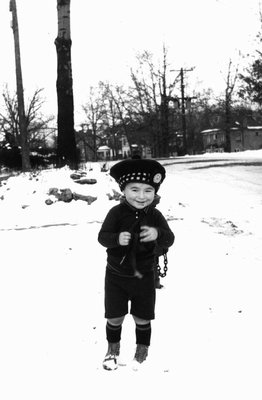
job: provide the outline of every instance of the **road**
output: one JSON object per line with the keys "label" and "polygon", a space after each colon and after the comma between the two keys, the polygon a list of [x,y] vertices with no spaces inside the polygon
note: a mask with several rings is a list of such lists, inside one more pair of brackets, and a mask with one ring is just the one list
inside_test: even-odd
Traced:
{"label": "road", "polygon": [[[129,399],[140,397],[188,400],[261,400],[262,327],[260,321],[262,299],[261,284],[261,229],[262,223],[261,160],[231,159],[226,157],[209,160],[202,156],[164,160],[168,175],[160,190],[161,200],[159,206],[166,216],[176,236],[175,246],[168,253],[168,273],[162,282],[166,288],[157,292],[156,320],[152,322],[152,345],[150,349],[150,360],[161,367],[157,371],[149,368],[148,373],[135,375],[126,369],[117,374],[105,374],[101,369],[101,363],[106,349],[103,310],[103,285],[105,254],[97,242],[97,234],[101,224],[96,222],[45,228],[0,231],[2,261],[0,272],[0,313],[1,325],[0,338],[1,400],[14,400],[22,398],[44,400],[84,400],[88,398]],[[132,358],[134,339],[134,328],[131,317],[127,318],[123,330],[122,349]]]}

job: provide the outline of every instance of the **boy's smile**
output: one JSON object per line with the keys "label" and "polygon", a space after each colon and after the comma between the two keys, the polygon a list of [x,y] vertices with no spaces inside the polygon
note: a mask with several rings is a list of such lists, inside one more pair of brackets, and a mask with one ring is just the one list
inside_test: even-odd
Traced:
{"label": "boy's smile", "polygon": [[138,209],[142,209],[146,207],[152,203],[154,199],[155,195],[155,190],[151,185],[142,183],[135,182],[131,182],[126,185],[123,191],[123,192],[128,203],[134,207]]}

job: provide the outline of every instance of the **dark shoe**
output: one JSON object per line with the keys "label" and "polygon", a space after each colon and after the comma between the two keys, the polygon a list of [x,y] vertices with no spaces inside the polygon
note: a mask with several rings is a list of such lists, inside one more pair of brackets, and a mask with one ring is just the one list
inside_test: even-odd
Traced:
{"label": "dark shoe", "polygon": [[118,368],[118,359],[120,352],[120,342],[116,342],[118,343],[109,343],[108,346],[108,350],[105,357],[103,361],[103,368],[107,370],[114,370]]}
{"label": "dark shoe", "polygon": [[135,355],[134,357],[132,369],[135,371],[139,370],[141,368],[141,364],[144,363],[148,355],[148,348],[150,347],[142,344],[137,344]]}

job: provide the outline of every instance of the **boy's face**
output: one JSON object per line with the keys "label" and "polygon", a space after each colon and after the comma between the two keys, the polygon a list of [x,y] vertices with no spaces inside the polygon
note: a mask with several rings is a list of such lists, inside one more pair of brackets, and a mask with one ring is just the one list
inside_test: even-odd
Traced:
{"label": "boy's face", "polygon": [[138,209],[142,209],[146,207],[152,203],[154,199],[155,195],[155,189],[150,185],[142,183],[132,182],[126,185],[123,191],[125,197],[129,204]]}

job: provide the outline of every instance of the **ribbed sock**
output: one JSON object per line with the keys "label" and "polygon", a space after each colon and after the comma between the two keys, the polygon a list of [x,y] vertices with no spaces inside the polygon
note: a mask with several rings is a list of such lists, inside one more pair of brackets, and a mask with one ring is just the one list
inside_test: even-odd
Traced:
{"label": "ribbed sock", "polygon": [[106,333],[107,341],[110,343],[115,343],[119,342],[121,338],[122,324],[118,325],[114,325],[110,324],[107,320],[106,329]]}
{"label": "ribbed sock", "polygon": [[142,344],[148,346],[150,345],[151,333],[151,324],[150,322],[146,324],[137,324],[136,322],[136,344]]}

